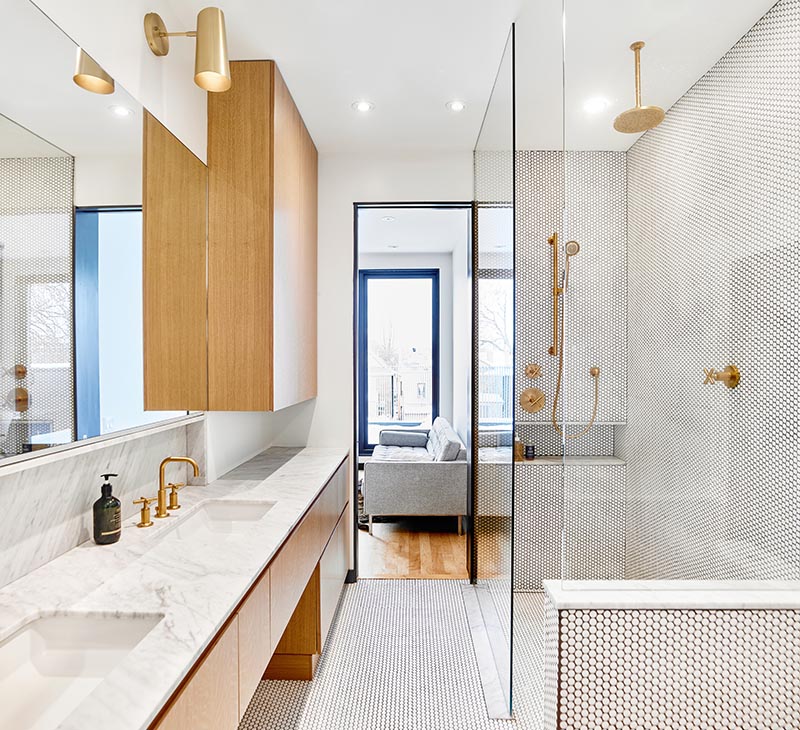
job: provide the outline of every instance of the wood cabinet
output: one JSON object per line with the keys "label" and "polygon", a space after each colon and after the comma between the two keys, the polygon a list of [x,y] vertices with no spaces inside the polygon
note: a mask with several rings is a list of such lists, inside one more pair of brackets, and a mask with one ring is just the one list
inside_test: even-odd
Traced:
{"label": "wood cabinet", "polygon": [[227,93],[208,95],[209,226],[208,249],[208,365],[210,410],[277,410],[316,396],[317,218],[317,151],[274,61],[240,61],[231,63],[232,87]]}
{"label": "wood cabinet", "polygon": [[231,63],[232,87],[227,93],[208,94],[208,161],[206,210],[206,167],[148,113],[145,117],[144,154],[144,213],[145,409],[150,410],[273,411],[317,396],[317,150],[276,64],[271,61],[240,61]]}
{"label": "wood cabinet", "polygon": [[206,201],[207,176],[206,166],[197,158],[154,117],[144,111],[143,176],[143,300],[144,410],[205,410],[207,406],[206,327]]}
{"label": "wood cabinet", "polygon": [[270,628],[270,587],[269,570],[268,568],[242,603],[237,613],[239,629],[238,669],[239,673],[239,720],[243,716],[264,674],[272,652]]}
{"label": "wood cabinet", "polygon": [[239,642],[237,617],[234,616],[193,671],[171,702],[166,711],[153,727],[159,730],[235,730],[240,719],[237,662]]}
{"label": "wood cabinet", "polygon": [[347,524],[349,459],[345,459],[284,543],[279,551],[242,600],[223,629],[152,725],[150,730],[236,730],[262,678],[311,679],[326,639],[345,578],[348,561]]}

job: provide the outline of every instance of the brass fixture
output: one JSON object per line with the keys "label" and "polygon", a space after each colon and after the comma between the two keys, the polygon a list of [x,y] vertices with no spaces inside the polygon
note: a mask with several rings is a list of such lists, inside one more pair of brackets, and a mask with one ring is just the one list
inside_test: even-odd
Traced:
{"label": "brass fixture", "polygon": [[104,95],[112,94],[115,90],[115,83],[113,78],[95,61],[78,46],[76,53],[76,60],[73,78],[74,83],[80,87],[93,93]]}
{"label": "brass fixture", "polygon": [[713,384],[720,382],[730,389],[736,388],[740,382],[740,372],[736,365],[729,365],[719,372],[713,368],[708,369],[704,369],[705,377],[704,384]]}
{"label": "brass fixture", "polygon": [[522,409],[529,413],[536,413],[542,410],[545,405],[545,394],[541,389],[533,387],[522,390],[520,394],[520,405]]}
{"label": "brass fixture", "polygon": [[144,31],[150,49],[156,57],[166,56],[169,52],[169,37],[188,37],[196,39],[195,56],[195,70],[194,81],[201,88],[210,92],[225,92],[231,87],[231,81],[224,14],[221,9],[214,7],[207,7],[198,12],[196,30],[183,32],[168,32],[163,20],[156,12],[146,13],[144,20]]}
{"label": "brass fixture", "polygon": [[15,379],[22,379],[26,377],[27,373],[27,367],[22,364],[18,364],[14,366],[13,371]]}
{"label": "brass fixture", "polygon": [[165,483],[165,469],[167,465],[172,462],[180,462],[192,465],[195,477],[199,476],[200,470],[196,461],[189,457],[167,457],[161,463],[159,469],[159,487],[157,497],[157,505],[155,518],[165,518],[169,516],[166,492],[167,486]]}
{"label": "brass fixture", "polygon": [[178,499],[178,491],[186,485],[183,483],[178,483],[176,484],[170,483],[166,486],[171,490],[169,497],[169,504],[167,508],[169,510],[176,510],[181,508]]}
{"label": "brass fixture", "polygon": [[558,255],[557,250],[558,234],[554,233],[547,241],[553,248],[553,345],[549,350],[550,355],[558,355],[559,359],[556,390],[552,406],[551,421],[554,428],[559,435],[566,439],[575,439],[583,436],[591,429],[596,418],[599,399],[599,385],[600,367],[592,366],[589,372],[594,381],[594,399],[592,415],[588,423],[580,432],[573,434],[565,434],[557,423],[557,409],[562,387],[564,364],[564,320],[563,311],[559,319],[559,301],[568,288],[570,272],[570,259],[580,252],[580,244],[576,241],[570,241],[565,244],[566,261],[563,282],[563,286],[558,286]]}
{"label": "brass fixture", "polygon": [[614,122],[614,129],[619,132],[632,134],[646,131],[659,125],[663,120],[665,116],[664,110],[657,106],[641,106],[641,86],[640,51],[646,44],[642,41],[638,41],[631,44],[630,49],[634,52],[635,62],[635,107],[627,110],[618,115]]}
{"label": "brass fixture", "polygon": [[525,371],[524,369],[525,376],[531,379],[535,379],[541,377],[541,366],[534,363],[530,363],[525,366]]}
{"label": "brass fixture", "polygon": [[15,387],[13,391],[14,410],[17,412],[25,412],[29,409],[30,403],[30,398],[28,389],[21,387]]}
{"label": "brass fixture", "polygon": [[559,268],[558,245],[558,233],[554,232],[548,239],[548,243],[552,248],[552,273],[553,283],[552,290],[553,312],[553,343],[548,351],[551,356],[558,356],[558,331],[559,309],[559,297],[563,291],[559,284]]}
{"label": "brass fixture", "polygon": [[137,528],[144,528],[152,526],[153,524],[151,517],[151,510],[149,504],[156,500],[156,498],[147,498],[143,496],[139,500],[135,500],[132,504],[141,504],[140,519],[139,523],[137,523]]}

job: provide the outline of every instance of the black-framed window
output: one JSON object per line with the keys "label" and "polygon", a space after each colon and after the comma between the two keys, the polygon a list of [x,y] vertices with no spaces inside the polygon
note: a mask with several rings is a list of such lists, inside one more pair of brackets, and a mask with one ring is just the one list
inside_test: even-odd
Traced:
{"label": "black-framed window", "polygon": [[370,454],[377,443],[380,430],[390,428],[412,428],[431,423],[439,414],[440,362],[440,332],[439,269],[361,269],[358,275],[358,437],[360,454]]}

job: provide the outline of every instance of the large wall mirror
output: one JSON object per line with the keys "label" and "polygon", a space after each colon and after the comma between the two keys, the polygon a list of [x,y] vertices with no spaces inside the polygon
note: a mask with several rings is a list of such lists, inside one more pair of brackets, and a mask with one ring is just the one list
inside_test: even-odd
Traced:
{"label": "large wall mirror", "polygon": [[27,30],[6,39],[0,49],[0,257],[0,464],[14,457],[183,415],[186,411],[172,412],[144,411],[143,399],[142,266],[142,126],[144,109],[118,83],[111,95],[92,94],[73,83],[77,46],[28,0],[9,0],[3,5],[7,25]]}

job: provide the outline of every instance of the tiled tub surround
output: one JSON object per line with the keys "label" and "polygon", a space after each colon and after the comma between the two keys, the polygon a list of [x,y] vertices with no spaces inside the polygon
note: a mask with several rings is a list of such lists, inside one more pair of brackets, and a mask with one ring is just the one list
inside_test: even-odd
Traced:
{"label": "tiled tub surround", "polygon": [[784,730],[800,726],[800,584],[787,582],[639,581],[591,583],[546,581],[544,730],[615,730],[626,727],[647,730]]}
{"label": "tiled tub surround", "polygon": [[[118,478],[113,479],[114,495],[121,500],[123,520],[139,513],[132,501],[142,496],[154,496],[158,486],[158,466],[162,459],[171,455],[188,455],[197,460],[201,467],[200,482],[204,481],[205,427],[204,416],[200,414],[173,422],[167,422],[93,441],[50,450],[35,457],[14,463],[0,463],[0,512],[4,517],[0,538],[0,587],[5,585],[54,559],[92,537],[92,504],[100,497],[101,473],[118,473]],[[173,481],[187,482],[188,471],[185,465],[175,464],[169,467],[168,477]]]}
{"label": "tiled tub surround", "polygon": [[[210,485],[190,487],[181,492],[181,514],[146,529],[136,529],[137,518],[125,520],[121,542],[101,548],[88,541],[0,590],[0,641],[36,616],[53,612],[124,614],[164,614],[164,618],[60,727],[69,730],[103,727],[109,730],[140,730],[147,727],[207,647],[348,453],[343,449],[327,448],[287,449],[275,448]],[[213,497],[275,503],[264,519],[255,524],[248,532],[209,542],[177,541],[161,542],[171,525],[190,514],[193,507]]]}

